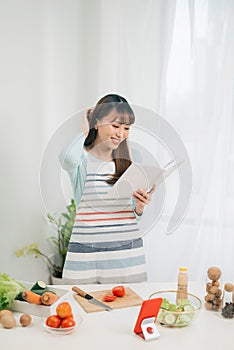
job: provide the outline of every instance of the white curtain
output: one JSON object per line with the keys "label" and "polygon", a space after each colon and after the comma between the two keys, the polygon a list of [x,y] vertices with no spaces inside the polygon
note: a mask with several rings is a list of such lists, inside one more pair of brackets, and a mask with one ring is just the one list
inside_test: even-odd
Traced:
{"label": "white curtain", "polygon": [[[164,247],[165,251],[159,254],[153,277],[157,275],[157,266],[162,266],[162,262],[168,259],[168,250],[173,259],[170,271],[168,267],[165,272],[161,272],[161,277],[171,280],[176,270],[179,265],[187,265],[193,280],[206,279],[206,271],[209,266],[215,265],[220,267],[223,273],[223,281],[233,280],[234,276],[233,260],[234,256],[234,216],[233,203],[234,188],[232,182],[234,167],[233,155],[234,143],[232,136],[234,131],[233,121],[234,73],[233,69],[234,49],[233,23],[234,15],[234,5],[232,1],[218,1],[200,0],[188,1],[182,0],[177,2],[172,44],[166,79],[167,83],[165,92],[166,100],[164,115],[176,128],[181,136],[189,152],[193,171],[193,192],[190,208],[182,224],[171,238],[159,234],[158,247]],[[171,210],[168,215],[164,215],[163,220],[167,221]],[[169,203],[173,196],[169,192]],[[156,261],[152,257],[150,265]],[[170,188],[173,191],[173,184]]]}
{"label": "white curtain", "polygon": [[[230,1],[194,1],[188,2],[188,10],[184,6],[184,0],[178,3],[177,22],[186,21],[191,29],[191,36],[187,41],[187,58],[188,76],[185,90],[180,93],[180,86],[174,94],[173,102],[178,97],[179,104],[184,106],[185,116],[182,128],[190,151],[193,168],[194,188],[193,201],[187,221],[190,219],[195,233],[193,250],[191,251],[190,264],[194,277],[198,280],[207,266],[214,264],[219,265],[223,272],[223,279],[233,280],[234,276],[233,260],[234,256],[234,223],[233,196],[234,192],[232,178],[234,168],[233,157],[234,142],[232,137],[234,133],[233,122],[233,96],[234,73],[233,69],[234,49],[234,38],[233,34],[234,26],[234,3]],[[178,54],[178,40],[175,39],[174,59]],[[192,45],[189,50],[189,41]]]}
{"label": "white curtain", "polygon": [[[29,266],[27,262],[17,260],[14,256],[14,250],[35,240],[49,250],[45,243],[47,228],[44,221],[45,214],[40,195],[39,173],[41,160],[45,149],[58,128],[75,113],[93,104],[102,96],[110,92],[122,94],[132,103],[159,113],[176,129],[189,153],[193,170],[193,189],[191,203],[183,222],[173,234],[166,235],[165,230],[178,193],[178,180],[175,176],[167,180],[167,196],[166,207],[160,220],[145,237],[145,242],[150,281],[175,281],[179,265],[187,265],[191,280],[204,280],[207,268],[211,265],[218,265],[223,270],[223,279],[234,281],[234,268],[232,263],[234,259],[234,215],[233,207],[234,191],[232,180],[234,174],[233,109],[234,15],[234,2],[229,0],[118,0],[71,0],[17,1],[11,0],[1,4],[1,34],[4,45],[1,68],[3,75],[1,94],[3,98],[1,137],[3,146],[1,154],[2,174],[1,188],[2,236],[0,260],[1,270],[21,279],[34,279],[36,269],[38,277],[44,278],[44,265],[35,262]],[[10,212],[13,205],[14,215]]]}

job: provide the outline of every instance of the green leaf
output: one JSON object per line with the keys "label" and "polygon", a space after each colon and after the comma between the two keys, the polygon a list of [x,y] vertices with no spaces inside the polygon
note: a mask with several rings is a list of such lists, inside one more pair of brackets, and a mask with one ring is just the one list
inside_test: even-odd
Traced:
{"label": "green leaf", "polygon": [[17,258],[18,257],[23,257],[24,255],[24,250],[22,249],[21,250],[17,250],[15,253]]}
{"label": "green leaf", "polygon": [[161,307],[162,309],[169,310],[169,305],[170,305],[169,301],[165,298],[164,297],[161,305]]}
{"label": "green leaf", "polygon": [[64,213],[62,213],[62,215],[65,219],[70,220],[70,216],[68,214]]}
{"label": "green leaf", "polygon": [[23,292],[26,288],[23,284],[10,277],[5,273],[1,273],[0,276],[0,310],[6,309],[6,308],[11,306],[14,300],[20,292]]}

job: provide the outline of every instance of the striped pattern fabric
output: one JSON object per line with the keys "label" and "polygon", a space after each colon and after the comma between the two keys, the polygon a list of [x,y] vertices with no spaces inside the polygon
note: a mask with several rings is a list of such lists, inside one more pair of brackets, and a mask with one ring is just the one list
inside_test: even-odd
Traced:
{"label": "striped pattern fabric", "polygon": [[138,225],[132,206],[132,202],[131,198],[124,198],[118,199],[104,198],[110,186],[105,181],[114,171],[114,162],[103,162],[89,155],[87,156],[87,175],[81,200],[79,204],[63,272],[63,277],[66,281],[79,284],[90,283],[120,283],[141,282],[146,280],[145,259],[143,244]]}

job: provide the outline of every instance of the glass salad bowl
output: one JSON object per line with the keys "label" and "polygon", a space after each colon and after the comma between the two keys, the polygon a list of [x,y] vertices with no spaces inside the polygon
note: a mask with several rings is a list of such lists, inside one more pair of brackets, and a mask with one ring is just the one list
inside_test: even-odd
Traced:
{"label": "glass salad bowl", "polygon": [[176,301],[177,297],[177,290],[163,290],[155,292],[149,296],[149,299],[158,298],[163,298],[163,300],[157,318],[157,323],[167,327],[181,327],[188,326],[195,318],[199,312],[201,308],[202,304],[201,300],[196,296],[190,293],[187,293],[187,298],[182,300],[178,300],[178,304]]}

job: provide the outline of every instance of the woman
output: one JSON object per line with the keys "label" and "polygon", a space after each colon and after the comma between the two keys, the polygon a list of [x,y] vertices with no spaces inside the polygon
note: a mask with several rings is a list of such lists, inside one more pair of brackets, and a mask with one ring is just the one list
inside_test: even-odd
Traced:
{"label": "woman", "polygon": [[130,154],[128,147],[128,138],[130,127],[135,121],[134,114],[126,99],[118,95],[111,94],[102,98],[93,109],[88,110],[83,127],[83,133],[79,135],[69,148],[62,151],[60,155],[60,161],[63,168],[69,173],[77,206],[77,213],[69,245],[62,276],[73,283],[121,283],[146,281],[147,276],[145,266],[145,259],[142,240],[137,221],[138,217],[142,215],[145,206],[149,203],[151,195],[155,190],[155,185],[149,193],[140,189],[133,193],[132,198],[105,198],[109,188],[115,183],[131,163]]}

